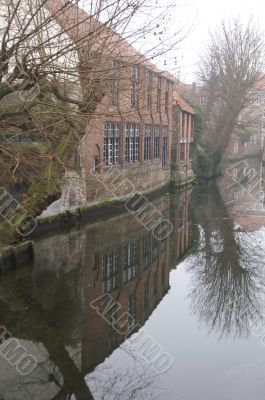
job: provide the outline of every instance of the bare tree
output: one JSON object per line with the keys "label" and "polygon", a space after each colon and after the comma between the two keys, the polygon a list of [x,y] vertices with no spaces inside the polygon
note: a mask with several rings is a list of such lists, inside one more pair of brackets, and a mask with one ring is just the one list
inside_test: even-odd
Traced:
{"label": "bare tree", "polygon": [[[141,25],[137,23],[140,13],[150,14],[150,4],[145,0],[92,1],[86,6],[88,13],[83,10],[80,3],[67,0],[0,0],[1,21],[0,38],[1,43],[0,54],[0,155],[1,183],[7,185],[19,182],[25,183],[28,190],[22,206],[32,215],[37,216],[51,203],[60,197],[62,177],[67,169],[77,168],[74,156],[91,117],[95,114],[98,105],[110,89],[113,76],[112,59],[121,60],[117,68],[125,68],[129,64],[140,64],[167,51],[166,40],[160,27],[160,23],[165,23],[173,5],[167,5],[150,17]],[[152,41],[146,54],[141,54],[132,47],[130,43],[147,38],[151,32],[156,33],[157,41]],[[28,132],[41,137],[41,144],[17,143],[17,138]],[[9,242],[14,240],[15,230],[4,224],[2,229],[4,241]],[[170,49],[180,38],[180,31],[170,37]],[[129,83],[122,80],[122,84],[124,91]],[[154,67],[150,62],[150,68]]]}
{"label": "bare tree", "polygon": [[214,33],[211,36],[210,44],[201,57],[200,70],[199,74],[201,82],[205,87],[207,95],[207,101],[203,118],[203,132],[204,138],[209,144],[213,150],[219,149],[221,156],[224,152],[236,125],[240,114],[249,104],[249,92],[253,86],[260,79],[264,66],[264,46],[262,34],[251,20],[245,27],[240,20],[234,20],[229,23],[222,23],[221,27]]}

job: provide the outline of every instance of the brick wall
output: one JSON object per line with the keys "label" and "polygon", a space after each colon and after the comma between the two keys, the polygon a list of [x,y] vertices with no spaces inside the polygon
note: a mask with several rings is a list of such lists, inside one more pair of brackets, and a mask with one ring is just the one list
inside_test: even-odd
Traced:
{"label": "brick wall", "polygon": [[195,115],[184,110],[178,105],[173,106],[173,123],[174,129],[173,144],[171,148],[171,179],[178,185],[188,180],[193,176],[192,163],[192,153],[194,137],[195,127]]}
{"label": "brick wall", "polygon": [[[124,195],[128,194],[128,185],[142,191],[153,189],[169,182],[170,178],[170,150],[172,139],[172,106],[173,82],[169,80],[162,74],[143,65],[131,65],[119,62],[117,67],[111,71],[116,71],[116,87],[118,91],[118,102],[113,104],[114,97],[112,93],[114,80],[110,80],[106,89],[106,94],[103,100],[98,106],[95,114],[90,121],[84,138],[80,147],[80,152],[82,175],[86,177],[87,187],[87,200],[90,201]],[[119,147],[117,164],[106,165],[106,157],[104,160],[104,132],[106,123],[119,124]],[[127,124],[137,124],[139,147],[137,160],[129,163],[125,156],[126,150],[127,128]],[[150,160],[145,160],[145,126],[150,125]],[[113,194],[106,182],[110,169],[115,169],[116,179],[115,185],[117,189]],[[132,74],[133,68],[137,68],[136,89],[137,104],[132,104]],[[159,148],[158,159],[154,159],[154,126],[159,127]],[[166,158],[162,164],[163,152],[163,142],[166,150]],[[160,102],[157,101],[158,91],[160,91]],[[123,182],[127,180],[131,183],[126,186]],[[167,129],[167,139],[165,133]]]}
{"label": "brick wall", "polygon": [[[153,190],[167,184],[172,177],[171,168],[173,168],[173,177],[177,172],[178,178],[177,183],[182,183],[192,175],[190,159],[190,137],[185,138],[184,163],[180,162],[180,143],[176,142],[175,134],[182,135],[173,126],[173,116],[172,109],[174,101],[174,88],[176,81],[174,77],[157,69],[154,64],[147,60],[119,35],[93,19],[73,4],[68,4],[64,11],[56,14],[55,18],[57,22],[63,29],[67,29],[67,34],[72,41],[76,42],[90,34],[88,49],[85,45],[77,51],[80,60],[79,75],[80,86],[85,99],[94,98],[91,94],[103,92],[104,96],[96,108],[92,107],[90,113],[88,108],[88,119],[85,134],[80,144],[78,166],[80,181],[80,187],[75,186],[76,197],[82,199],[81,207],[95,201],[129,195],[133,191],[144,191]],[[193,130],[191,123],[191,117],[188,112],[184,116],[186,122],[184,135],[190,135]],[[48,0],[46,7],[53,13],[63,4],[63,0],[55,2]],[[146,156],[146,147],[150,148],[150,156]],[[115,174],[115,184],[109,177]],[[145,138],[147,129],[151,139]],[[173,155],[177,164],[170,162]],[[175,148],[172,152],[173,140]]]}

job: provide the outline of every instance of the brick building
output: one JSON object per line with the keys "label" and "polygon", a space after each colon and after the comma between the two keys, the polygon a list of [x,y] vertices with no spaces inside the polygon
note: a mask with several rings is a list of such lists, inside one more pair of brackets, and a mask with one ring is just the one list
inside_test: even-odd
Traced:
{"label": "brick building", "polygon": [[[104,96],[98,104],[94,113],[88,120],[87,128],[79,147],[79,152],[77,156],[78,172],[67,173],[63,190],[64,198],[57,202],[58,207],[56,211],[60,210],[62,200],[66,208],[73,206],[82,205],[114,197],[123,197],[135,190],[145,192],[157,189],[175,179],[177,184],[185,183],[185,179],[191,177],[191,148],[194,126],[194,111],[184,102],[179,97],[174,99],[175,78],[168,73],[160,70],[118,35],[111,30],[104,44],[103,50],[98,57],[100,37],[106,38],[105,28],[100,32],[99,39],[93,43],[93,50],[90,54],[90,63],[93,58],[98,70],[105,71],[100,76],[101,86],[104,90]],[[75,5],[69,4],[56,18],[57,23],[66,30],[70,38],[75,42],[80,36],[85,36],[94,26],[86,13]],[[65,2],[62,0],[55,2],[48,0],[49,12],[53,13]],[[78,30],[70,28],[75,25],[76,20],[80,23]],[[80,88],[84,85],[83,73],[80,79]],[[178,126],[173,126],[173,114],[175,114],[175,122]],[[115,181],[115,186],[109,183]],[[179,169],[177,163],[181,165]]]}
{"label": "brick building", "polygon": [[244,157],[252,157],[261,155],[264,150],[265,124],[265,81],[263,77],[256,84],[249,93],[249,105],[240,113],[238,120],[238,125],[235,129],[231,138],[229,146],[226,152],[226,158],[231,159],[238,159]]}
{"label": "brick building", "polygon": [[195,125],[195,112],[193,108],[178,95],[174,92],[173,99],[173,126],[174,128],[172,137],[171,158],[171,172],[172,180],[179,185],[191,181],[194,177],[192,166],[192,152],[194,139]]}
{"label": "brick building", "polygon": [[80,157],[81,167],[87,183],[87,197],[88,201],[109,197],[109,187],[105,183],[101,185],[101,177],[95,175],[99,174],[108,176],[109,171],[115,174],[116,188],[114,193],[118,196],[125,195],[132,190],[132,186],[124,185],[126,181],[130,182],[139,190],[143,191],[156,188],[170,181],[170,164],[169,149],[171,144],[172,126],[172,96],[174,82],[161,73],[144,64],[134,65],[128,64],[115,73],[123,76],[120,82],[127,85],[118,91],[113,91],[99,104],[95,115],[88,125],[86,134],[80,147]]}
{"label": "brick building", "polygon": [[[264,151],[265,123],[265,81],[264,76],[260,79],[249,92],[249,103],[240,114],[238,118],[238,123],[233,131],[227,148],[225,152],[224,159],[229,160],[236,160],[245,157],[250,157],[257,156]],[[200,106],[203,112],[207,105],[208,99],[207,90],[202,86],[195,83],[189,84],[180,83],[178,85],[179,92],[187,99]]]}
{"label": "brick building", "polygon": [[208,97],[206,89],[201,85],[194,82],[192,84],[188,84],[183,82],[178,82],[178,85],[177,85],[179,93],[186,99],[192,103],[192,104],[196,104],[200,105],[202,109],[207,103]]}

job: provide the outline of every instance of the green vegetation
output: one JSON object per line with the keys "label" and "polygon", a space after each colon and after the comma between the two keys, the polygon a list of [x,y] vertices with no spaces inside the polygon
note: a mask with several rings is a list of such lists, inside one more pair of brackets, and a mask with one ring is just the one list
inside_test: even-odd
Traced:
{"label": "green vegetation", "polygon": [[214,151],[206,144],[202,143],[196,143],[193,154],[193,170],[196,176],[199,177],[208,178],[216,176],[220,174],[221,151],[222,150],[218,149]]}
{"label": "green vegetation", "polygon": [[213,151],[210,146],[203,142],[202,137],[202,109],[198,104],[194,103],[188,99],[184,100],[192,106],[196,113],[195,135],[194,139],[193,160],[193,172],[197,177],[208,178],[216,176],[220,174],[221,151],[219,148]]}
{"label": "green vegetation", "polygon": [[201,142],[202,132],[202,111],[201,107],[197,104],[193,104],[195,105],[192,105],[196,113],[195,133],[195,145],[200,142]]}
{"label": "green vegetation", "polygon": [[240,138],[242,142],[242,143],[249,142],[251,138],[251,133],[248,131],[244,129],[242,129],[239,133]]}

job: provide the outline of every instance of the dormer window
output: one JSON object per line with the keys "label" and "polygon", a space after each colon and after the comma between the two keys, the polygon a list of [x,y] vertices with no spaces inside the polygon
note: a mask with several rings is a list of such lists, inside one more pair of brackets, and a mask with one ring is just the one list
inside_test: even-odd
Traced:
{"label": "dormer window", "polygon": [[132,66],[131,69],[131,106],[132,108],[136,108],[138,105],[138,86],[139,70],[138,66]]}
{"label": "dormer window", "polygon": [[161,77],[157,77],[157,112],[160,112],[161,110],[161,83],[162,81]]}

